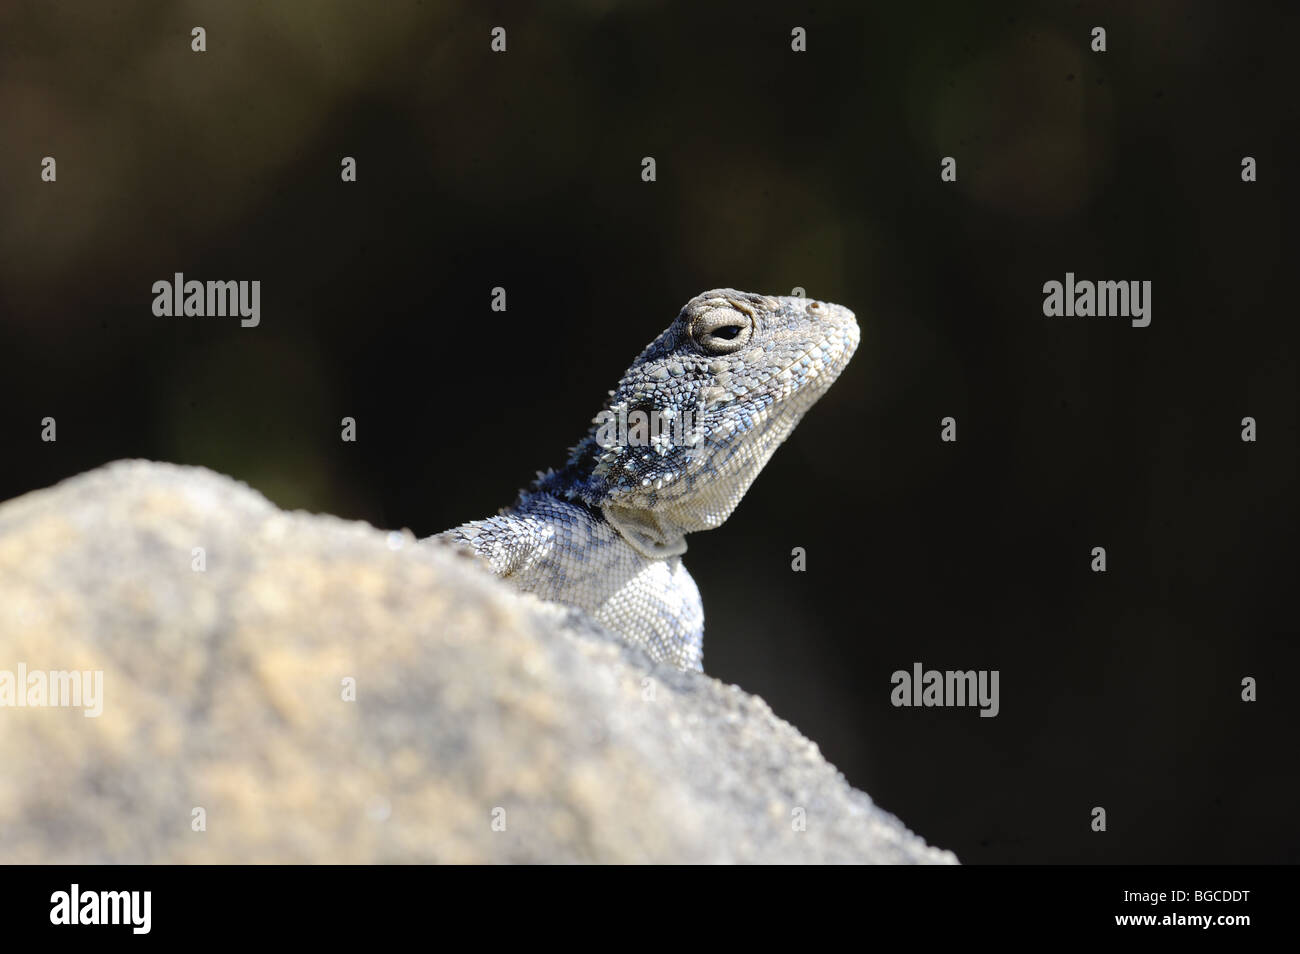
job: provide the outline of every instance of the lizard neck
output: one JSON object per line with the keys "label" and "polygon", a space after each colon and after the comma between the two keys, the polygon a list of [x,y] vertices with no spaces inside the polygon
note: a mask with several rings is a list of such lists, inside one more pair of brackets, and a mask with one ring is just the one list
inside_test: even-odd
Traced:
{"label": "lizard neck", "polygon": [[683,554],[688,549],[684,532],[661,514],[650,510],[607,504],[600,509],[605,518],[633,548],[646,557],[654,559],[662,559]]}
{"label": "lizard neck", "polygon": [[550,494],[599,513],[633,549],[647,558],[662,559],[683,554],[687,548],[684,529],[673,521],[662,511],[650,508],[621,505],[610,501],[603,482],[594,476],[595,463],[601,451],[593,437],[589,436],[573,448],[565,467],[540,475],[531,492]]}

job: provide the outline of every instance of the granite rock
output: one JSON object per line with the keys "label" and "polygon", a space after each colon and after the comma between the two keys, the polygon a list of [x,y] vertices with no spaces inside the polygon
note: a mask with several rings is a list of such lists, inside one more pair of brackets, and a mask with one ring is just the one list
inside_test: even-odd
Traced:
{"label": "granite rock", "polygon": [[[577,613],[519,594],[455,550],[335,517],[283,512],[243,484],[204,469],[124,460],[0,504],[0,863],[789,862],[953,863],[953,854],[930,847],[843,778],[809,742],[758,698],[709,677],[654,664]],[[32,707],[32,673],[91,672],[81,705]]]}

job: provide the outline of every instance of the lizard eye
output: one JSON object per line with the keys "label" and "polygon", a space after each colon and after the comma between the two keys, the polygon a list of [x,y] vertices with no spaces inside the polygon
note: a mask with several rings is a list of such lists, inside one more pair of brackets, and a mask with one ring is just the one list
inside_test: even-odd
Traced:
{"label": "lizard eye", "polygon": [[690,334],[692,338],[703,351],[710,354],[727,354],[740,350],[749,342],[753,332],[753,318],[743,313],[729,308],[715,308],[702,313],[692,322]]}

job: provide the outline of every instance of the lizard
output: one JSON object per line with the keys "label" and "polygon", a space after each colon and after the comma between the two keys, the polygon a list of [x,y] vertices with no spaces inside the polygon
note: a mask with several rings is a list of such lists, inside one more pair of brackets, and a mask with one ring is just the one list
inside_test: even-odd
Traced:
{"label": "lizard", "polygon": [[729,516],[774,452],[845,367],[860,341],[854,312],[840,305],[798,297],[773,297],[723,288],[705,292],[689,300],[671,324],[640,353],[561,468],[538,473],[536,481],[497,515],[446,530],[433,538],[467,549],[486,561],[489,569],[521,590],[581,610],[656,661],[702,672],[704,615],[699,589],[683,564],[687,534],[719,527]]}

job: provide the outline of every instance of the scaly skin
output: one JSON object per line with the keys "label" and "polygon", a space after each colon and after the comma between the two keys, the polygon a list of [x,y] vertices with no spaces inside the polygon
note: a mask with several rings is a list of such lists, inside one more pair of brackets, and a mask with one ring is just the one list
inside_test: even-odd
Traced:
{"label": "scaly skin", "polygon": [[[858,344],[859,332],[853,313],[842,306],[795,297],[770,297],[720,288],[688,301],[673,323],[639,355],[563,468],[543,474],[501,514],[446,531],[437,537],[474,550],[494,572],[525,592],[580,609],[656,659],[686,669],[702,670],[703,610],[699,592],[681,560],[688,533],[714,528],[725,521],[775,450],[844,368]],[[637,424],[639,411],[665,422],[659,434]]]}

